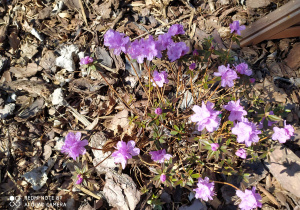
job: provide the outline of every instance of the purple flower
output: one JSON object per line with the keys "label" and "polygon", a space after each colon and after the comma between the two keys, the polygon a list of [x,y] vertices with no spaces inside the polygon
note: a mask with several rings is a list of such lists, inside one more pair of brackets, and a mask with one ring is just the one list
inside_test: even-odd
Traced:
{"label": "purple flower", "polygon": [[254,187],[253,186],[252,191],[246,189],[245,192],[240,191],[242,190],[238,190],[237,189],[236,194],[239,198],[240,196],[241,202],[239,205],[239,208],[241,208],[241,210],[249,210],[254,209],[258,207],[262,208],[262,204],[259,200],[263,199],[262,198],[258,193],[255,193],[256,188]]}
{"label": "purple flower", "polygon": [[175,24],[173,25],[169,28],[168,33],[169,34],[172,36],[178,35],[179,34],[183,34],[181,35],[185,34],[185,32],[183,26],[179,24]]}
{"label": "purple flower", "polygon": [[247,118],[244,118],[242,122],[238,122],[232,129],[232,133],[236,135],[237,135],[237,140],[240,144],[241,143],[245,142],[245,144],[247,147],[251,146],[252,143],[255,143],[259,141],[258,133],[259,134],[261,134],[261,131],[256,129],[256,124],[252,122],[249,122]]}
{"label": "purple flower", "polygon": [[160,53],[158,47],[159,47],[156,41],[155,42],[152,36],[148,36],[150,37],[148,39],[144,39],[136,40],[133,42],[128,50],[128,54],[134,59],[137,59],[138,64],[139,63],[143,63],[145,58],[150,61],[156,56]]}
{"label": "purple flower", "polygon": [[174,43],[172,39],[172,36],[170,34],[166,33],[164,34],[162,34],[158,36],[158,38],[157,42],[156,42],[159,47],[157,48],[161,51],[166,50],[168,46],[172,44],[173,43]]}
{"label": "purple flower", "polygon": [[250,69],[249,68],[247,64],[245,63],[241,63],[236,66],[235,67],[236,71],[241,74],[246,74],[244,75],[250,76],[252,74],[252,70]]}
{"label": "purple flower", "polygon": [[[263,129],[263,123],[265,119],[265,118],[264,116],[260,122],[259,121],[258,127],[259,129]],[[272,126],[274,124],[278,122],[275,122],[268,120],[268,126]],[[269,115],[274,115],[274,113],[275,112],[271,111],[270,110]]]}
{"label": "purple flower", "polygon": [[155,109],[155,114],[160,115],[162,114],[162,109],[159,107]]}
{"label": "purple flower", "polygon": [[83,176],[80,174],[77,175],[77,179],[76,183],[77,185],[81,184],[83,180]]}
{"label": "purple flower", "polygon": [[214,196],[214,182],[209,182],[209,178],[207,177],[204,178],[206,179],[199,178],[198,181],[197,186],[198,188],[192,190],[196,192],[195,197],[195,198],[199,199],[203,199],[204,201],[213,200],[212,196]]}
{"label": "purple flower", "polygon": [[163,72],[159,73],[155,70],[153,73],[153,81],[151,78],[151,82],[153,82],[153,84],[154,88],[157,84],[158,87],[163,87],[164,82],[165,83],[168,84],[169,80],[167,79],[168,75],[166,71],[161,71]]}
{"label": "purple flower", "polygon": [[196,66],[195,62],[194,64],[193,62],[189,67],[190,70],[194,70]]}
{"label": "purple flower", "polygon": [[239,21],[235,21],[231,24],[230,25],[231,33],[237,33],[235,34],[241,35],[241,32],[239,31],[244,30],[246,29],[245,25],[240,26],[239,23]]}
{"label": "purple flower", "polygon": [[202,102],[202,107],[198,106],[199,105],[194,105],[193,110],[196,113],[190,117],[192,122],[197,122],[198,127],[198,131],[202,131],[205,127],[206,128],[208,132],[212,132],[216,130],[219,126],[221,118],[218,116],[221,112],[220,111],[216,111],[213,109],[214,105],[215,104],[208,101],[206,105],[204,104],[206,103]]}
{"label": "purple flower", "polygon": [[186,42],[179,42],[177,43],[173,43],[166,48],[168,49],[167,53],[169,60],[172,62],[178,59],[182,56],[186,54],[187,52],[188,54],[189,48],[185,43]]}
{"label": "purple flower", "polygon": [[154,161],[161,163],[164,163],[165,160],[168,160],[173,156],[169,154],[166,154],[166,150],[164,148],[163,150],[153,151],[149,152],[150,156],[151,154],[151,159]]}
{"label": "purple flower", "polygon": [[211,144],[210,144],[212,151],[217,151],[219,147],[219,144],[217,143],[213,143]]}
{"label": "purple flower", "polygon": [[127,51],[130,45],[130,41],[129,37],[125,37],[125,34],[121,33],[118,32],[111,29],[109,30],[108,30],[104,36],[104,45],[110,48],[110,49],[114,49],[114,53],[115,55],[119,55],[121,52],[122,51],[125,53],[127,53]]}
{"label": "purple flower", "polygon": [[250,78],[250,83],[253,83],[251,84],[255,83],[256,79],[255,81],[255,78]]}
{"label": "purple flower", "polygon": [[78,132],[75,134],[71,132],[69,132],[65,138],[65,140],[64,144],[61,149],[61,152],[64,153],[69,154],[67,155],[71,157],[75,160],[80,155],[82,155],[86,153],[86,149],[83,147],[89,144],[87,140],[84,140],[80,141],[81,137],[81,133],[79,132]]}
{"label": "purple flower", "polygon": [[89,64],[93,62],[93,58],[88,56],[85,57],[80,59],[80,65],[85,65]]}
{"label": "purple flower", "polygon": [[132,140],[126,144],[126,142],[120,141],[117,143],[117,148],[116,146],[117,151],[113,152],[112,157],[114,157],[115,164],[116,163],[121,163],[123,169],[125,168],[128,159],[132,158],[132,156],[135,156],[139,154],[140,153],[140,149],[139,148],[135,148],[135,142]]}
{"label": "purple flower", "polygon": [[294,135],[294,128],[290,125],[286,125],[286,121],[284,121],[284,128],[273,127],[273,130],[274,132],[272,136],[272,140],[277,140],[281,143],[284,143]]}
{"label": "purple flower", "polygon": [[233,101],[231,101],[226,105],[222,106],[227,110],[230,111],[230,114],[228,119],[231,121],[236,121],[234,120],[241,121],[242,121],[243,117],[243,116],[247,115],[247,112],[242,108],[244,107],[240,106],[240,100],[235,101],[237,102]]}
{"label": "purple flower", "polygon": [[226,87],[226,86],[230,87],[234,86],[234,82],[233,81],[238,78],[237,73],[233,70],[229,68],[229,64],[227,67],[223,65],[222,65],[218,67],[218,72],[215,72],[214,75],[217,76],[221,76],[221,85],[222,87]]}
{"label": "purple flower", "polygon": [[161,174],[160,179],[162,183],[166,181],[166,177],[167,178],[165,174],[163,174],[165,173]]}
{"label": "purple flower", "polygon": [[237,150],[235,154],[239,157],[243,159],[246,159],[247,154],[245,149],[241,148],[238,150]]}
{"label": "purple flower", "polygon": [[195,49],[193,52],[193,54],[194,56],[198,56],[199,54],[197,50]]}

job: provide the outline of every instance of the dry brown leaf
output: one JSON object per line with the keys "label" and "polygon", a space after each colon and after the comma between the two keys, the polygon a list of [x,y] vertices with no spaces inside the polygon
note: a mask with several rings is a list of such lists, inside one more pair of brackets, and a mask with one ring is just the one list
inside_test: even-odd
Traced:
{"label": "dry brown leaf", "polygon": [[127,110],[123,110],[117,114],[111,119],[109,123],[107,123],[107,128],[115,132],[113,133],[115,134],[119,133],[119,129],[122,129],[124,131],[128,128],[129,124],[129,121],[128,116],[129,112]]}
{"label": "dry brown leaf", "polygon": [[11,67],[9,71],[13,73],[15,77],[19,78],[24,77],[30,77],[35,75],[38,71],[42,70],[42,68],[35,63],[29,63],[25,68],[21,67]]}
{"label": "dry brown leaf", "polygon": [[52,50],[48,50],[41,59],[40,63],[40,67],[41,66],[46,70],[50,70],[49,74],[51,72],[56,72],[56,67],[55,63],[56,57],[53,51]]}
{"label": "dry brown leaf", "polygon": [[13,32],[9,35],[8,39],[9,37],[9,42],[10,46],[14,49],[12,50],[17,50],[19,48],[20,40],[20,39],[16,33],[17,32]]}
{"label": "dry brown leaf", "polygon": [[46,144],[44,147],[44,153],[43,154],[45,162],[46,161],[49,159],[52,153],[52,149],[51,146],[50,146]]}
{"label": "dry brown leaf", "polygon": [[20,53],[22,57],[26,57],[28,59],[32,59],[33,56],[38,52],[37,48],[38,47],[32,44],[29,44],[27,41],[26,43],[21,45],[21,53]]}

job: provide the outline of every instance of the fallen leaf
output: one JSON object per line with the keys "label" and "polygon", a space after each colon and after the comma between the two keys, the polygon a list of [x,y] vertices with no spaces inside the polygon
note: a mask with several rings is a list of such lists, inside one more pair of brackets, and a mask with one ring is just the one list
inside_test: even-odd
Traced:
{"label": "fallen leaf", "polygon": [[14,51],[18,49],[19,48],[20,40],[20,39],[15,32],[13,32],[9,35],[8,39],[9,37],[9,43],[11,47],[12,47]]}
{"label": "fallen leaf", "polygon": [[19,78],[24,77],[29,77],[34,76],[37,72],[42,70],[42,68],[35,63],[30,63],[25,67],[11,67],[9,71],[13,73],[15,77]]}

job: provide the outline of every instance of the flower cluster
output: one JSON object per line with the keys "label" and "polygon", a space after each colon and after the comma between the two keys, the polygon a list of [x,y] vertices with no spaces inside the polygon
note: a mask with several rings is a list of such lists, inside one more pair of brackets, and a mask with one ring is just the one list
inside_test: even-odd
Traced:
{"label": "flower cluster", "polygon": [[237,141],[240,143],[246,143],[244,144],[248,147],[252,145],[252,143],[257,143],[259,140],[258,134],[261,134],[261,131],[256,128],[257,127],[255,123],[251,122],[246,118],[245,119],[244,117],[242,122],[238,122],[232,129],[232,133],[236,135],[237,135]]}
{"label": "flower cluster", "polygon": [[155,114],[160,115],[161,115],[163,111],[161,111],[163,110],[159,107],[155,109]]}
{"label": "flower cluster", "polygon": [[214,105],[215,104],[208,101],[206,105],[204,104],[206,103],[202,102],[202,107],[198,106],[199,105],[194,105],[192,109],[196,113],[190,117],[192,122],[197,122],[198,127],[198,131],[202,131],[205,127],[208,132],[212,132],[218,129],[220,122],[220,117],[218,116],[221,112],[220,111],[216,111],[213,109]]}
{"label": "flower cluster", "polygon": [[236,193],[236,195],[241,199],[241,203],[239,204],[239,208],[241,208],[241,210],[249,210],[254,209],[258,207],[262,208],[262,203],[259,201],[263,198],[257,193],[255,193],[256,188],[254,187],[253,186],[252,191],[246,189],[245,192],[240,191],[242,190],[237,190]]}
{"label": "flower cluster", "polygon": [[125,169],[126,164],[128,159],[132,158],[132,156],[134,156],[139,155],[140,151],[140,149],[139,148],[135,148],[135,142],[132,140],[126,144],[126,142],[120,141],[117,143],[117,147],[115,148],[118,150],[112,153],[112,157],[114,157],[115,163],[121,163],[123,169]]}
{"label": "flower cluster", "polygon": [[153,82],[153,86],[156,87],[156,85],[159,87],[163,87],[163,85],[164,83],[168,84],[169,80],[167,79],[168,75],[169,74],[165,71],[160,72],[162,73],[157,73],[159,72],[155,70],[153,73],[153,81],[151,78],[151,82]]}
{"label": "flower cluster", "polygon": [[241,122],[242,121],[244,117],[243,116],[247,115],[247,113],[244,109],[240,104],[240,100],[235,101],[237,102],[233,101],[231,101],[226,105],[222,106],[227,110],[230,111],[230,114],[228,118],[229,120],[234,122],[236,120]]}
{"label": "flower cluster", "polygon": [[167,154],[165,149],[162,150],[154,151],[149,152],[150,156],[151,154],[151,159],[154,161],[161,163],[164,163],[165,160],[169,160],[172,156],[173,155]]}
{"label": "flower cluster", "polygon": [[284,143],[294,135],[294,128],[290,125],[286,125],[286,121],[284,121],[284,128],[273,127],[273,130],[274,132],[272,136],[272,140],[277,140],[281,143]]}
{"label": "flower cluster", "polygon": [[130,58],[136,59],[138,63],[143,63],[145,58],[150,61],[155,57],[162,58],[162,51],[167,50],[167,54],[169,58],[172,62],[178,59],[182,56],[189,52],[189,48],[184,42],[180,42],[176,43],[172,40],[172,37],[180,34],[184,34],[185,32],[182,25],[176,24],[170,27],[167,33],[158,36],[158,39],[156,40],[150,35],[147,39],[141,38],[140,40],[136,40],[131,43],[129,37],[125,37],[125,34],[112,30],[113,29],[108,30],[104,36],[104,45],[110,48],[110,49],[114,49],[114,53],[118,56],[121,52],[127,53],[132,57]]}
{"label": "flower cluster", "polygon": [[212,196],[214,196],[214,182],[209,182],[209,178],[207,177],[203,178],[205,179],[199,178],[198,181],[197,186],[198,188],[192,190],[196,192],[195,197],[195,198],[199,199],[203,199],[204,201],[213,200]]}
{"label": "flower cluster", "polygon": [[234,80],[239,78],[235,70],[230,69],[229,64],[227,67],[223,65],[222,65],[218,67],[218,72],[215,72],[214,75],[216,76],[220,76],[221,78],[221,86],[224,87],[228,86],[229,87],[233,87],[234,85]]}
{"label": "flower cluster", "polygon": [[65,142],[61,149],[61,152],[67,154],[75,160],[80,155],[82,155],[86,153],[86,149],[83,147],[89,144],[87,140],[80,140],[81,138],[81,134],[82,133],[78,132],[75,134],[71,132],[69,132],[65,138]]}

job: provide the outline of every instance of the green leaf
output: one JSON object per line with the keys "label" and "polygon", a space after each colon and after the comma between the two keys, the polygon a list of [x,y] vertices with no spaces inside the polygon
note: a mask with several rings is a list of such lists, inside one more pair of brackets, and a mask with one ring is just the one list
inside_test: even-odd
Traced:
{"label": "green leaf", "polygon": [[177,135],[179,133],[176,131],[171,131],[170,134],[173,135]]}
{"label": "green leaf", "polygon": [[272,121],[279,121],[282,119],[280,117],[273,115],[269,115],[266,117]]}
{"label": "green leaf", "polygon": [[200,175],[199,173],[195,174],[192,174],[191,177],[197,179],[201,176]]}
{"label": "green leaf", "polygon": [[175,125],[173,126],[175,130],[180,131],[177,125]]}

